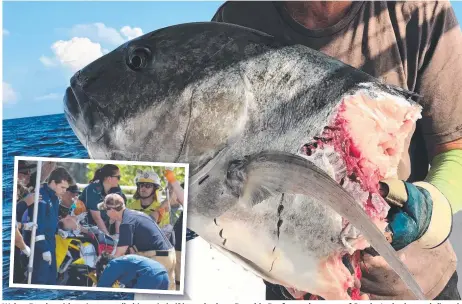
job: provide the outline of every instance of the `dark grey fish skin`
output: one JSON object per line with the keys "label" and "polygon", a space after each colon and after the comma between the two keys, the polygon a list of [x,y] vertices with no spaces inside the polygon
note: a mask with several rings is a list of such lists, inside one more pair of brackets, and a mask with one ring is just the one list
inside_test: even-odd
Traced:
{"label": "dark grey fish skin", "polygon": [[[107,159],[189,163],[190,171],[188,206],[188,226],[208,241],[228,251],[244,265],[269,281],[309,292],[316,292],[320,289],[319,276],[319,261],[336,251],[344,249],[340,239],[342,215],[352,223],[400,276],[419,299],[424,299],[422,291],[381,233],[349,194],[307,160],[297,156],[302,146],[318,136],[333,117],[343,97],[363,90],[372,97],[385,93],[407,100],[413,93],[382,84],[376,79],[337,60],[303,46],[284,45],[264,33],[230,24],[207,22],[178,25],[161,29],[132,40],[90,64],[74,75],[64,98],[65,114],[74,131],[94,159]],[[269,170],[264,177],[261,166],[251,166],[245,159],[255,159],[267,152],[274,171]],[[303,178],[310,182],[302,187],[299,183]],[[321,182],[314,188],[316,179]]]}

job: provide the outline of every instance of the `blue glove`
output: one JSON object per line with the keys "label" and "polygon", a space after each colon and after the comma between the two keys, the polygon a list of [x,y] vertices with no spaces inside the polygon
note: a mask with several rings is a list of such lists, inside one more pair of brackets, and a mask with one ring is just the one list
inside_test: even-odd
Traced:
{"label": "blue glove", "polygon": [[[420,241],[422,248],[432,248],[437,246],[444,242],[449,236],[452,225],[452,213],[451,208],[448,202],[438,190],[430,184],[423,182],[413,184],[404,181],[387,179],[380,183],[382,195],[391,208],[388,214],[387,218],[389,222],[386,232],[391,232],[392,236],[391,246],[397,251],[404,248],[413,242]],[[435,220],[438,222],[432,225]]]}

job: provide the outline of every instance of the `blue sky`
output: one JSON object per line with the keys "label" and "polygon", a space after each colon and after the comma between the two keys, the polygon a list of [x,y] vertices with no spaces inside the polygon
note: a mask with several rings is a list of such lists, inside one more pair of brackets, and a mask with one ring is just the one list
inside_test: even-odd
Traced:
{"label": "blue sky", "polygon": [[[58,2],[3,2],[3,119],[63,113],[62,98],[71,77],[78,67],[106,50],[111,50],[140,32],[145,33],[167,26],[184,22],[209,21],[223,1],[213,2]],[[76,51],[81,53],[84,48],[87,54],[77,56]],[[69,59],[78,59],[70,62]]]}
{"label": "blue sky", "polygon": [[[3,119],[63,113],[62,98],[71,76],[79,68],[95,59],[105,52],[113,49],[131,37],[167,26],[180,23],[198,21],[209,21],[223,1],[212,2],[95,2],[3,2]],[[452,2],[458,18],[462,22],[462,2]],[[81,51],[86,49],[85,56]]]}

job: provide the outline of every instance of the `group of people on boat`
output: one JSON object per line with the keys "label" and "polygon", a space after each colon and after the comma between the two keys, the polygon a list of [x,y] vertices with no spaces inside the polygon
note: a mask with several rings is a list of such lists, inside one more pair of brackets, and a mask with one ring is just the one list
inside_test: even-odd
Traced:
{"label": "group of people on boat", "polygon": [[[181,263],[184,186],[177,180],[173,168],[166,168],[163,173],[167,181],[166,198],[162,201],[160,194],[162,189],[160,176],[153,170],[138,170],[135,179],[136,191],[132,199],[128,200],[119,184],[122,174],[116,165],[106,164],[97,170],[87,186],[81,192],[72,175],[65,169],[51,162],[43,162],[41,169],[39,196],[36,221],[34,221],[34,209],[37,166],[37,162],[18,161],[17,186],[14,283],[26,283],[28,276],[27,267],[31,253],[31,243],[35,241],[31,284],[58,285],[60,274],[64,268],[66,256],[73,257],[66,251],[72,242],[67,240],[79,240],[80,244],[87,242],[96,244],[95,254],[92,263],[89,259],[81,258],[81,263],[91,266],[93,282],[92,286],[174,290],[179,289]],[[111,246],[107,246],[108,242],[102,240],[112,240]],[[35,237],[31,234],[35,226]]]}

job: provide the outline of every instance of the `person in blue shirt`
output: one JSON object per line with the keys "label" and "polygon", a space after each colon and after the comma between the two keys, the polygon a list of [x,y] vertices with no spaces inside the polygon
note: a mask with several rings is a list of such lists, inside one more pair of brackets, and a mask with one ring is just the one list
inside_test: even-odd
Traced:
{"label": "person in blue shirt", "polygon": [[117,258],[104,252],[98,261],[96,265],[98,282],[96,287],[119,287],[141,289],[148,289],[167,290],[169,285],[169,278],[166,270],[164,266],[158,262],[142,256],[132,254],[123,256]]}
{"label": "person in blue shirt", "polygon": [[[56,255],[56,248],[55,235],[57,231],[58,224],[59,208],[60,201],[59,196],[65,193],[69,185],[73,183],[73,179],[66,169],[61,167],[58,167],[51,172],[47,183],[43,184],[40,189],[40,194],[42,198],[38,203],[37,224],[34,255],[34,261],[32,277],[32,284],[56,285],[57,276]],[[29,207],[28,213],[29,221],[32,221],[34,204]],[[29,237],[28,243],[32,242]]]}
{"label": "person in blue shirt", "polygon": [[103,201],[105,196],[110,193],[117,193],[123,197],[126,202],[126,198],[121,189],[119,183],[121,177],[119,168],[115,165],[107,164],[95,171],[94,176],[90,183],[83,191],[78,198],[85,206],[88,213],[88,225],[97,225],[99,229],[108,235],[119,234],[119,222],[116,222],[114,226],[110,221],[105,210],[98,210],[97,204]]}
{"label": "person in blue shirt", "polygon": [[147,257],[157,261],[163,265],[167,271],[170,283],[169,290],[175,290],[175,270],[176,260],[175,251],[173,246],[153,219],[149,216],[142,212],[133,210],[126,208],[123,198],[117,194],[110,194],[105,197],[104,202],[97,205],[100,210],[106,210],[109,217],[114,220],[121,222],[120,227],[120,236],[114,256],[119,257],[124,255],[129,251],[138,255]]}

